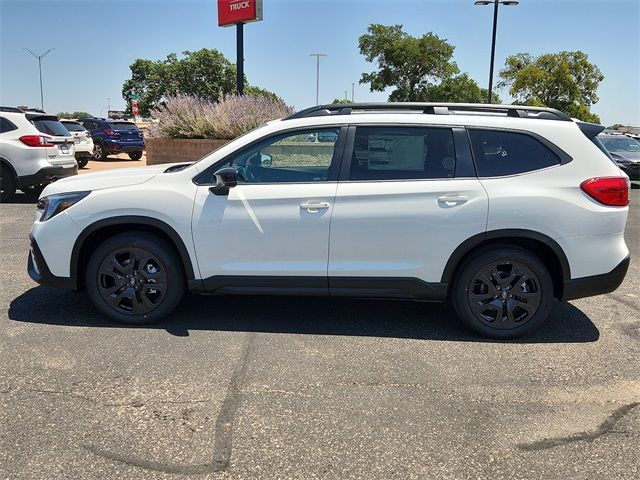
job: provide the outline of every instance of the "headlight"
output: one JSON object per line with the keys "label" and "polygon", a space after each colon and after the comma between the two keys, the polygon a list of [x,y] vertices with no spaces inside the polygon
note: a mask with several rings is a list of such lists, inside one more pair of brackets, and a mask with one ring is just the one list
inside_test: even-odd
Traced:
{"label": "headlight", "polygon": [[37,212],[43,212],[39,220],[39,221],[44,222],[58,214],[69,208],[84,198],[89,195],[90,191],[86,191],[82,192],[72,192],[60,194],[49,195],[38,200],[37,207]]}

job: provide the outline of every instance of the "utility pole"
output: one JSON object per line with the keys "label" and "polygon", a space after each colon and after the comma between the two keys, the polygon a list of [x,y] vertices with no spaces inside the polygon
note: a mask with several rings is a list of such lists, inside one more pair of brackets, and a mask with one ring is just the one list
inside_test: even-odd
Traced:
{"label": "utility pole", "polygon": [[349,100],[348,99],[347,93],[349,92],[345,91],[344,92],[345,96],[345,100]]}
{"label": "utility pole", "polygon": [[316,87],[316,105],[320,104],[319,103],[319,77],[320,61],[320,57],[325,57],[328,55],[319,53],[313,53],[315,54],[310,54],[310,56],[315,56],[317,61]]}
{"label": "utility pole", "polygon": [[41,66],[41,61],[43,57],[44,57],[53,50],[55,49],[53,48],[52,48],[40,55],[35,54],[34,52],[27,48],[22,49],[26,50],[31,54],[38,60],[39,72],[40,87],[41,105],[41,109],[44,110],[43,93],[42,71]]}
{"label": "utility pole", "polygon": [[352,91],[351,100],[353,104],[354,102],[354,97],[355,83],[352,83]]}

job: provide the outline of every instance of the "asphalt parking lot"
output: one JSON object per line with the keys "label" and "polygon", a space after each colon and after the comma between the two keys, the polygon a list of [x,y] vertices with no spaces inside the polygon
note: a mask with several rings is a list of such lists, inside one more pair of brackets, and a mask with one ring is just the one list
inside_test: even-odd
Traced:
{"label": "asphalt parking lot", "polygon": [[628,479],[640,477],[640,190],[634,189],[626,236],[633,259],[625,283],[612,294],[556,305],[549,322],[532,336],[513,342],[495,342],[475,337],[449,318],[442,306],[408,302],[276,297],[187,297],[170,320],[160,324],[133,328],[107,322],[93,307],[86,295],[38,286],[26,276],[27,238],[35,206],[20,194],[14,203],[0,205],[0,247],[2,254],[0,309],[0,477],[14,479],[314,478],[563,479]]}

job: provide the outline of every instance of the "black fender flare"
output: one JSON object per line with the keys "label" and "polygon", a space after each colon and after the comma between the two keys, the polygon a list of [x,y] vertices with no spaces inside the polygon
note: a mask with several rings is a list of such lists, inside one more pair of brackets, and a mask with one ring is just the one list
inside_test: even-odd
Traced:
{"label": "black fender flare", "polygon": [[500,240],[521,239],[535,240],[550,248],[558,259],[561,268],[563,280],[567,280],[571,279],[570,265],[564,252],[559,244],[549,236],[535,231],[524,229],[499,229],[478,234],[471,237],[460,244],[452,253],[444,269],[441,282],[449,284],[452,280],[456,269],[464,257],[474,248],[486,241]]}
{"label": "black fender flare", "polygon": [[85,242],[91,234],[105,227],[110,227],[128,224],[148,226],[156,228],[160,230],[169,237],[179,253],[186,274],[187,280],[194,280],[195,278],[193,265],[187,249],[181,237],[170,225],[163,221],[150,217],[130,215],[113,217],[96,221],[85,228],[76,239],[71,255],[70,266],[70,275],[73,277],[78,277],[78,266],[80,258],[80,253]]}

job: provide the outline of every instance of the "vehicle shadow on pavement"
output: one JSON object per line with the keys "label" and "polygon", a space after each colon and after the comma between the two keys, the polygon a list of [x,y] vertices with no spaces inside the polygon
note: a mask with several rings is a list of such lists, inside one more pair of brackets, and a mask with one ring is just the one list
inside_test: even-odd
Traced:
{"label": "vehicle shadow on pavement", "polygon": [[[198,330],[325,335],[360,336],[448,341],[494,342],[469,332],[441,305],[416,302],[383,300],[365,300],[311,297],[212,296],[187,295],[169,319],[150,325],[132,326],[115,323],[102,316],[91,303],[86,294],[60,290],[39,286],[27,291],[12,301],[8,313],[10,320],[40,324],[103,328],[134,328],[163,329],[173,336],[189,336],[189,331]],[[572,343],[595,342],[599,337],[599,330],[586,315],[570,303],[556,303],[550,317],[544,325],[528,337],[510,341],[514,343]]]}

